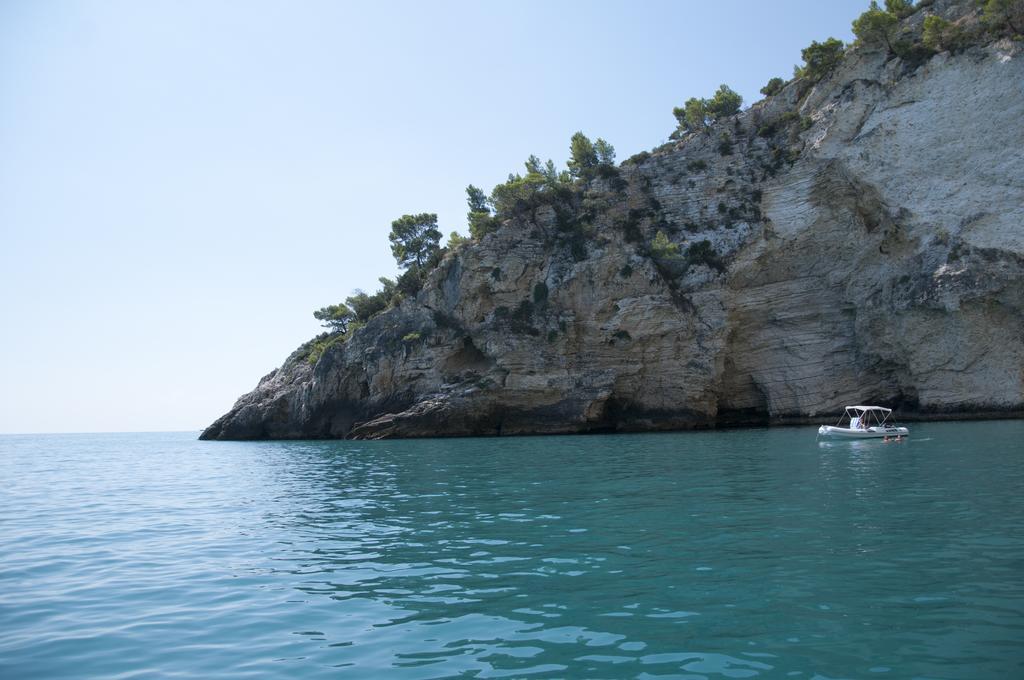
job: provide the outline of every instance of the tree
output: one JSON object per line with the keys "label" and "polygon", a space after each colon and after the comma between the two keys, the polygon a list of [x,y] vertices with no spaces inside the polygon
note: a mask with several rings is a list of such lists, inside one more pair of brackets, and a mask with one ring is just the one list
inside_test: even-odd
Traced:
{"label": "tree", "polygon": [[314,318],[322,322],[322,326],[338,333],[345,333],[354,316],[353,311],[343,303],[326,306],[314,311]]}
{"label": "tree", "polygon": [[796,75],[816,82],[828,75],[833,69],[841,63],[844,53],[844,43],[840,40],[831,37],[820,43],[814,41],[800,52],[805,66],[796,68]]}
{"label": "tree", "polygon": [[576,178],[584,176],[588,170],[594,167],[598,164],[598,157],[594,146],[586,135],[579,131],[572,136],[570,144],[570,159],[567,163],[571,177]]}
{"label": "tree", "polygon": [[689,129],[695,131],[702,130],[708,126],[709,122],[706,107],[706,100],[699,98],[690,98],[684,104],[683,110],[685,123]]}
{"label": "tree", "polygon": [[728,86],[723,83],[710,100],[705,100],[705,107],[712,120],[716,120],[734,115],[739,111],[742,104],[742,97]]}
{"label": "tree", "polygon": [[613,146],[602,138],[598,138],[594,144],[594,147],[598,163],[602,165],[613,165],[615,160],[615,150]]}
{"label": "tree", "polygon": [[884,44],[889,53],[893,53],[893,43],[898,25],[898,20],[895,14],[880,9],[876,0],[872,0],[868,9],[853,21],[852,28],[855,35],[860,43],[871,46]]}
{"label": "tree", "polygon": [[552,159],[548,159],[545,163],[541,171],[542,175],[549,184],[552,184],[558,182],[558,172],[554,162]]}
{"label": "tree", "polygon": [[542,164],[539,158],[532,154],[525,163],[528,180],[535,182],[541,180],[546,183],[552,185],[557,183],[561,180],[559,174],[553,160],[549,159]]}
{"label": "tree", "polygon": [[690,98],[685,102],[683,107],[677,107],[673,109],[673,114],[676,118],[679,126],[679,131],[696,131],[703,130],[708,124],[705,100],[697,98]]}
{"label": "tree", "polygon": [[482,190],[470,184],[466,189],[467,197],[467,202],[471,212],[479,212],[490,213],[487,196]]}
{"label": "tree", "polygon": [[382,285],[382,289],[378,293],[382,295],[390,302],[396,290],[396,282],[387,277],[382,276],[377,279]]}
{"label": "tree", "polygon": [[471,238],[479,239],[496,228],[497,223],[491,214],[490,201],[482,190],[470,184],[466,189],[469,211],[467,215],[468,228]]}
{"label": "tree", "polygon": [[399,265],[407,269],[411,267],[420,268],[440,249],[439,244],[441,233],[437,228],[437,214],[422,213],[415,215],[404,215],[400,218],[392,222],[392,228],[389,237],[391,244],[392,253]]}
{"label": "tree", "polygon": [[912,0],[885,0],[885,7],[887,12],[894,15],[899,19],[902,19],[914,13],[915,8]]}
{"label": "tree", "polygon": [[1008,27],[1013,33],[1018,35],[1024,32],[1024,0],[984,0],[982,17],[985,23],[994,28]]}
{"label": "tree", "polygon": [[760,91],[764,96],[773,96],[779,93],[784,87],[786,83],[781,77],[773,77],[768,82]]}
{"label": "tree", "polygon": [[682,107],[673,108],[673,114],[677,119],[679,127],[674,135],[688,131],[700,131],[705,129],[718,119],[733,115],[738,112],[742,103],[742,97],[726,85],[722,84],[711,99],[689,98]]}

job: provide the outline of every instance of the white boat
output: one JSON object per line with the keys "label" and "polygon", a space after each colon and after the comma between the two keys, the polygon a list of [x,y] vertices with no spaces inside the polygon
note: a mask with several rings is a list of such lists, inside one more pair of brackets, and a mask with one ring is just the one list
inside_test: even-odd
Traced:
{"label": "white boat", "polygon": [[[820,425],[818,432],[819,436],[840,439],[901,438],[909,435],[909,431],[906,427],[898,426],[890,421],[892,409],[879,406],[854,405],[845,407],[845,415],[840,418],[836,426]],[[838,426],[845,418],[849,419],[848,427]]]}

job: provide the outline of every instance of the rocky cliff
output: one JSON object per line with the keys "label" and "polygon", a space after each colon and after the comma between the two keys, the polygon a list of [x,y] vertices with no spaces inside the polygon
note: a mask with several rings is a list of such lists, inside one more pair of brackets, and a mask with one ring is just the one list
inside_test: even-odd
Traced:
{"label": "rocky cliff", "polygon": [[[536,205],[481,239],[447,254],[418,295],[372,319],[345,342],[332,345],[312,364],[302,347],[201,435],[210,439],[349,437],[364,438],[673,429],[832,416],[845,404],[874,401],[897,406],[906,415],[1024,412],[1024,53],[1023,44],[1004,38],[912,60],[865,48],[852,49],[832,75],[814,85],[798,79],[744,112],[593,179],[562,203]],[[680,247],[677,257],[650,248],[658,230]],[[968,5],[935,3],[932,9],[956,18],[971,10]],[[921,11],[904,22],[919,31]]]}

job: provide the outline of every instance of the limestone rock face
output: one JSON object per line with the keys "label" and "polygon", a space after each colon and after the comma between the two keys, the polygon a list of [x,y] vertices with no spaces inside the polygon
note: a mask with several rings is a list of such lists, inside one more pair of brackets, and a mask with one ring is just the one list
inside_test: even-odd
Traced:
{"label": "limestone rock face", "polygon": [[[873,51],[853,51],[832,76],[810,88],[799,81],[741,114],[592,181],[581,193],[568,227],[561,206],[542,205],[446,256],[418,296],[374,318],[350,338],[327,349],[313,365],[298,351],[201,435],[210,439],[443,436],[673,429],[832,416],[846,404],[875,401],[899,407],[904,415],[1024,412],[1024,52],[1020,42],[1001,41],[953,55],[943,52],[915,66]],[[648,247],[659,229],[681,247],[679,258],[653,258]]]}

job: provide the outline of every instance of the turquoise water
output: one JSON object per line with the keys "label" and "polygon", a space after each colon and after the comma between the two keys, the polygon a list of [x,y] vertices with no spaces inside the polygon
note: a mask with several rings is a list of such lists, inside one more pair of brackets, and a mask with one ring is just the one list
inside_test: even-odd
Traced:
{"label": "turquoise water", "polygon": [[181,434],[2,436],[0,447],[0,677],[335,677],[840,678],[1024,678],[1024,421],[916,424],[909,442],[816,444],[814,427],[649,435],[377,442],[216,443]]}

